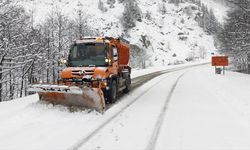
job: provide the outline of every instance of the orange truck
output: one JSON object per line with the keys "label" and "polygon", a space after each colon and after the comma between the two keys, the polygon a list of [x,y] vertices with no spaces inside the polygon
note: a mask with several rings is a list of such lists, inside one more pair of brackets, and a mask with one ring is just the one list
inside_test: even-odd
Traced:
{"label": "orange truck", "polygon": [[116,101],[118,92],[128,93],[130,90],[131,80],[130,76],[131,72],[131,69],[129,65],[129,59],[130,53],[129,42],[123,39],[118,38],[106,37],[99,37],[97,38],[82,38],[79,40],[75,41],[71,48],[69,53],[68,60],[62,60],[62,63],[65,63],[67,67],[60,72],[60,79],[58,84],[36,84],[31,86],[30,91],[34,91],[38,93],[40,100],[44,100],[50,102],[54,104],[62,104],[68,106],[77,106],[84,107],[97,110],[103,112],[105,109],[105,103],[113,103]]}

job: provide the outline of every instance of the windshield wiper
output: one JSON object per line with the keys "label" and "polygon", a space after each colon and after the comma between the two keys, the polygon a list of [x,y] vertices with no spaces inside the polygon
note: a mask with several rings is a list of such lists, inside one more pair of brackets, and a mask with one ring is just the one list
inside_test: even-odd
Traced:
{"label": "windshield wiper", "polygon": [[78,65],[75,67],[88,67],[86,66],[91,67],[96,67],[96,65],[91,64],[89,65]]}
{"label": "windshield wiper", "polygon": [[97,65],[94,65],[90,64],[89,67],[95,67]]}

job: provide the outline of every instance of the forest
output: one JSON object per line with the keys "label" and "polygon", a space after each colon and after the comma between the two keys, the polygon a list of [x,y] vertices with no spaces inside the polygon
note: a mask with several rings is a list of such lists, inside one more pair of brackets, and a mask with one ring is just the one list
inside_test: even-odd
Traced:
{"label": "forest", "polygon": [[[89,26],[86,21],[86,17],[88,17],[82,9],[80,9],[82,4],[79,2],[75,13],[76,17],[72,19],[67,16],[63,15],[62,10],[59,8],[50,11],[45,20],[46,21],[36,25],[34,23],[34,18],[33,11],[28,11],[22,6],[17,4],[13,1],[0,1],[0,102],[10,100],[19,97],[28,96],[28,88],[31,84],[40,82],[55,83],[59,80],[59,73],[62,68],[59,63],[59,59],[67,57],[70,46],[74,40],[79,38],[81,36],[100,36],[100,33]],[[124,11],[122,20],[124,20],[122,23],[126,31],[135,26],[135,21],[140,19],[140,14],[139,9],[134,1],[130,1],[124,2],[120,0],[119,2],[124,4],[126,9]],[[103,12],[107,11],[107,8],[103,6],[103,2],[99,0],[98,8]],[[111,8],[114,2],[115,1],[110,0],[108,2]]]}

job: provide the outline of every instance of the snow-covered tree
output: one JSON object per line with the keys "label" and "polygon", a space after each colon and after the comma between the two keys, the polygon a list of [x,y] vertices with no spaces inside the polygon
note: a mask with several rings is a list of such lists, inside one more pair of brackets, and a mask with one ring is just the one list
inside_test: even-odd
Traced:
{"label": "snow-covered tree", "polygon": [[0,14],[0,47],[1,51],[0,62],[0,93],[1,97],[0,101],[12,99],[20,96],[27,95],[27,86],[28,82],[31,82],[32,75],[32,68],[34,67],[34,63],[37,59],[37,55],[39,54],[39,50],[40,46],[37,44],[36,39],[37,36],[36,31],[32,28],[32,24],[29,17],[25,11],[23,7],[10,3],[6,3],[1,5]]}
{"label": "snow-covered tree", "polygon": [[137,1],[130,0],[126,0],[124,6],[125,4],[124,8],[125,6],[124,10],[123,15],[121,19],[122,24],[126,31],[127,30],[128,30],[134,27],[135,27],[136,23],[136,21],[142,22],[140,21],[142,21],[142,17],[140,8],[139,8],[137,3],[135,2]]}
{"label": "snow-covered tree", "polygon": [[114,8],[114,3],[115,5],[116,0],[107,0],[107,4],[109,5],[109,8]]}
{"label": "snow-covered tree", "polygon": [[103,12],[107,12],[107,8],[105,7],[103,2],[101,1],[103,0],[99,0],[98,5],[98,9],[102,11]]}
{"label": "snow-covered tree", "polygon": [[218,39],[221,52],[231,56],[233,59],[234,64],[237,70],[247,72],[247,70],[250,70],[250,65],[249,67],[250,62],[248,62],[247,57],[250,53],[250,1],[248,0],[230,0],[231,4],[233,4],[234,8],[228,15],[228,18],[226,23],[223,28],[219,33],[217,36],[217,40]]}

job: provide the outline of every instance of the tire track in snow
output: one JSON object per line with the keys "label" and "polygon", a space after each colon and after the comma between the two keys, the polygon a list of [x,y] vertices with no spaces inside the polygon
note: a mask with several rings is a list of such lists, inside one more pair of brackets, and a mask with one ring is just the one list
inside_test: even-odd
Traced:
{"label": "tire track in snow", "polygon": [[[136,77],[131,79],[131,91],[132,91],[141,86],[148,81],[150,81],[150,80],[163,74],[169,73],[181,70],[195,67],[209,64],[207,63],[204,63],[200,64],[196,64],[189,66],[183,66],[175,68],[168,69],[160,71],[153,72],[151,73]],[[126,96],[126,94],[124,95],[118,94],[118,98],[116,102],[112,104],[106,104],[106,110],[110,109],[111,107],[112,109],[112,106],[117,104],[118,101],[119,103],[123,96]]]}
{"label": "tire track in snow", "polygon": [[164,104],[164,106],[159,115],[153,131],[152,135],[146,148],[146,150],[154,150],[155,148],[156,143],[158,139],[159,134],[164,120],[165,114],[166,116],[166,111],[168,107],[168,105],[172,97],[177,85],[180,80],[184,75],[184,74],[188,72],[187,71],[183,73],[176,79],[176,80],[169,93]]}
{"label": "tire track in snow", "polygon": [[[83,138],[71,147],[68,149],[73,150],[77,150],[83,146],[85,144],[105,127],[110,123],[118,116],[122,113],[129,107],[133,104],[143,96],[154,87],[161,82],[163,81],[161,79],[155,83],[148,88],[142,93],[135,98],[135,99],[126,105],[119,111],[104,122],[98,126],[98,127]],[[173,93],[177,84],[180,79],[186,72],[184,72],[178,77],[171,89],[167,97],[167,99],[164,105],[164,107],[159,116],[160,118],[163,118],[166,110],[167,109],[167,105],[172,96]],[[188,69],[189,67],[186,68],[169,70],[167,72],[163,73],[161,72],[162,74],[166,74],[178,71],[184,69]],[[158,126],[160,127],[155,127],[154,132],[156,132],[155,130],[157,129],[158,131],[157,132],[161,131],[159,130],[161,125]],[[156,141],[156,139],[154,143],[152,140],[149,142],[154,144],[150,144],[148,145],[153,145],[153,148]],[[156,124],[156,126],[159,121],[161,119],[158,119]],[[158,132],[156,135],[157,138],[158,134]],[[164,78],[165,77],[161,78],[164,79]],[[160,117],[161,115],[162,117]],[[162,120],[161,122],[163,122]],[[153,139],[152,137],[151,139]]]}
{"label": "tire track in snow", "polygon": [[[81,140],[76,143],[71,147],[68,149],[72,150],[76,150],[80,148],[92,138],[100,131],[110,123],[118,116],[122,113],[129,107],[133,104],[143,96],[154,87],[161,82],[162,82],[162,78],[163,79],[166,77],[162,77],[161,79],[149,87],[145,90],[132,101],[126,105],[120,110],[115,114],[113,115],[108,119],[101,124],[94,130],[87,135],[82,138]],[[169,73],[177,71],[178,70],[173,70],[175,71],[170,71],[165,74]]]}

